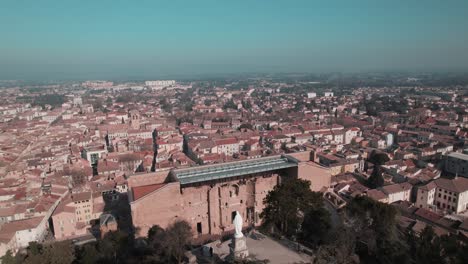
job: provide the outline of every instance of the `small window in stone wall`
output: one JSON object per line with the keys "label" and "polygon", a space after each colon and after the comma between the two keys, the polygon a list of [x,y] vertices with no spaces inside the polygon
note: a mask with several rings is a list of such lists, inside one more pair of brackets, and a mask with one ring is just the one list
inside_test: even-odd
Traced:
{"label": "small window in stone wall", "polygon": [[231,186],[230,187],[230,192],[229,190],[230,196],[230,197],[234,197],[238,196],[239,192],[239,187],[237,185],[233,185]]}

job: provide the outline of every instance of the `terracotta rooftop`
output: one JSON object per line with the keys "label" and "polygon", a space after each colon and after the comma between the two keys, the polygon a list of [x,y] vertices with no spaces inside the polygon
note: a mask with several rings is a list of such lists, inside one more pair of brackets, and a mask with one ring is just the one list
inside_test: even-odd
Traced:
{"label": "terracotta rooftop", "polygon": [[73,202],[86,200],[90,200],[91,198],[91,192],[83,192],[81,193],[75,193],[71,195],[72,197]]}
{"label": "terracotta rooftop", "polygon": [[0,232],[3,233],[8,233],[23,230],[36,228],[43,219],[45,217],[41,216],[22,220],[14,221],[7,223],[3,225]]}
{"label": "terracotta rooftop", "polygon": [[440,220],[443,216],[440,215],[429,210],[423,208],[419,208],[415,213],[416,216],[420,216],[419,217],[429,221],[435,223]]}
{"label": "terracotta rooftop", "polygon": [[419,187],[419,189],[426,190],[426,191],[433,190],[435,187],[436,189],[436,184],[432,181],[427,184]]}
{"label": "terracotta rooftop", "polygon": [[148,194],[153,192],[157,190],[166,185],[165,183],[158,183],[160,184],[155,184],[143,186],[140,186],[132,188],[133,196],[133,200],[135,201],[147,195]]}
{"label": "terracotta rooftop", "polygon": [[437,179],[434,181],[436,185],[440,188],[446,189],[446,190],[455,192],[459,193],[463,192],[468,191],[468,178],[459,177],[458,178],[452,179],[441,178]]}
{"label": "terracotta rooftop", "polygon": [[399,192],[411,190],[412,186],[412,185],[406,182],[405,183],[388,185],[381,188],[384,193],[391,194],[397,193]]}
{"label": "terracotta rooftop", "polygon": [[366,192],[368,197],[372,198],[374,200],[378,201],[383,200],[387,198],[388,198],[386,194],[385,193],[381,191],[376,189],[371,189],[373,190],[369,190]]}

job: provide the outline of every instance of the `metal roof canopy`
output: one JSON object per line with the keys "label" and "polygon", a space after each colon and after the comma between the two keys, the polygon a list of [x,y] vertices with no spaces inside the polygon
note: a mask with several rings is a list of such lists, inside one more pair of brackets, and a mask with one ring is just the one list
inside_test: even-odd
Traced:
{"label": "metal roof canopy", "polygon": [[276,156],[240,161],[231,162],[219,164],[196,167],[172,170],[173,175],[178,179],[181,185],[214,180],[235,177],[250,174],[258,173],[275,170],[296,167],[299,161],[289,156],[281,155]]}

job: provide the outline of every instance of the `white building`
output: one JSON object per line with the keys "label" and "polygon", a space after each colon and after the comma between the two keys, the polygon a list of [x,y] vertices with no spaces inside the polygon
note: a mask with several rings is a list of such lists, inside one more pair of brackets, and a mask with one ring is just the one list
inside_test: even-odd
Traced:
{"label": "white building", "polygon": [[158,86],[165,87],[173,85],[175,85],[176,81],[174,80],[157,80],[153,81],[146,81],[145,84],[147,86],[153,87],[154,86]]}
{"label": "white building", "polygon": [[437,185],[432,181],[427,184],[419,187],[418,186],[417,193],[417,198],[415,204],[416,207],[421,208],[429,209],[433,209],[435,208],[434,201],[436,193]]}
{"label": "white building", "polygon": [[105,146],[103,145],[98,145],[94,146],[89,146],[85,148],[83,148],[82,153],[82,157],[90,162],[90,164],[97,164],[98,160],[101,158],[103,154],[107,153],[107,150]]}
{"label": "white building", "polygon": [[344,138],[345,134],[341,131],[332,131],[333,137],[333,141],[337,144],[343,144],[344,142]]}
{"label": "white building", "polygon": [[357,127],[352,127],[345,131],[345,135],[344,142],[346,144],[350,144],[352,141],[352,139],[361,135],[361,132],[359,128]]}
{"label": "white building", "polygon": [[229,138],[225,139],[221,139],[215,140],[216,148],[216,153],[220,154],[224,154],[228,156],[231,156],[237,153],[239,153],[239,143],[236,139],[232,138]]}
{"label": "white building", "polygon": [[37,217],[21,220],[10,222],[3,225],[0,231],[0,256],[2,256],[9,250],[15,253],[20,249],[27,247],[29,243],[35,241],[42,242],[47,232],[48,222],[48,217],[39,216]]}
{"label": "white building", "polygon": [[307,92],[307,96],[310,100],[310,98],[314,98],[318,96],[317,95],[315,92],[309,92],[308,94]]}
{"label": "white building", "polygon": [[394,138],[393,134],[386,132],[385,131],[382,135],[382,139],[386,141],[385,142],[386,147],[391,147],[394,143]]}
{"label": "white building", "polygon": [[113,82],[107,81],[86,81],[81,84],[83,87],[90,88],[100,89],[101,88],[109,88],[113,86]]}
{"label": "white building", "polygon": [[60,114],[51,112],[46,115],[42,116],[42,120],[48,122],[48,123],[52,123],[53,122],[59,118]]}
{"label": "white building", "polygon": [[417,195],[416,206],[422,208],[435,208],[435,207],[448,213],[460,213],[466,211],[468,208],[468,179],[462,177],[458,177],[454,179],[440,178],[418,188]]}
{"label": "white building", "polygon": [[83,104],[82,99],[81,97],[74,97],[73,100],[73,105],[76,106],[81,106]]}
{"label": "white building", "polygon": [[412,185],[406,182],[405,183],[388,185],[381,188],[381,191],[387,195],[388,197],[388,203],[390,204],[399,201],[408,201],[410,200]]}
{"label": "white building", "polygon": [[324,95],[324,97],[333,97],[334,95],[334,93],[332,92],[325,92]]}

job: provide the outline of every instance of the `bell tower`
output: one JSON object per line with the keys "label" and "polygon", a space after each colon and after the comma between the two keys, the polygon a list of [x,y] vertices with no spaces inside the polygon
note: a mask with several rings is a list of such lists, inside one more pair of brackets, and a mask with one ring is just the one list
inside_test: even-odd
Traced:
{"label": "bell tower", "polygon": [[136,110],[131,110],[129,114],[130,116],[130,124],[133,129],[139,129],[140,127],[140,113]]}

